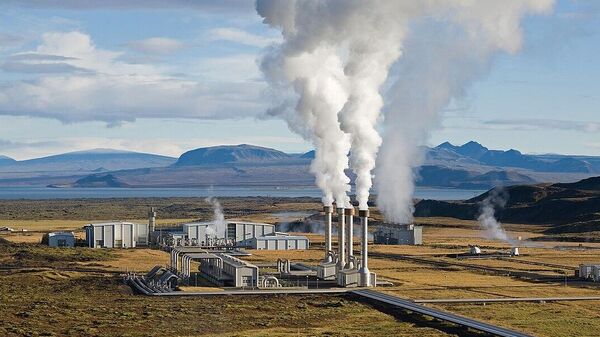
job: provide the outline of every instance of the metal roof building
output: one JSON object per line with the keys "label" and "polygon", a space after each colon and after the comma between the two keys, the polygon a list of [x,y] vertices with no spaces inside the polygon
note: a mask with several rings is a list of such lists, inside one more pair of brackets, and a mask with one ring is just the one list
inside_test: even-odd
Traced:
{"label": "metal roof building", "polygon": [[236,241],[234,242],[239,242],[243,241],[247,239],[259,237],[275,233],[275,225],[271,224],[236,221],[228,221],[227,225],[227,229],[225,237],[226,239]]}
{"label": "metal roof building", "polygon": [[86,242],[88,247],[95,248],[131,248],[139,246],[146,246],[148,242],[148,224],[136,224],[128,222],[109,222],[105,223],[89,224],[84,227],[86,231]]}
{"label": "metal roof building", "polygon": [[295,236],[282,233],[273,234],[247,239],[239,243],[239,245],[252,249],[265,250],[304,250],[309,249],[309,239],[304,236]]}
{"label": "metal roof building", "polygon": [[379,226],[374,233],[374,243],[377,244],[402,245],[422,245],[422,226],[408,225],[402,225],[400,226],[396,225],[394,226]]}
{"label": "metal roof building", "polygon": [[76,241],[75,236],[73,232],[52,232],[44,235],[42,242],[46,244],[51,247],[75,247]]}
{"label": "metal roof building", "polygon": [[200,270],[203,275],[212,282],[220,286],[247,287],[258,287],[259,272],[259,268],[256,266],[250,263],[223,253],[215,253],[210,257],[199,258],[200,262]]}

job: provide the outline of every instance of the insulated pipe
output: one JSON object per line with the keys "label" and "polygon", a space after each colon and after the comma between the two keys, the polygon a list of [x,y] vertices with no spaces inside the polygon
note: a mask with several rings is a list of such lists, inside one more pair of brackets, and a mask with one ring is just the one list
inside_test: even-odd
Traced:
{"label": "insulated pipe", "polygon": [[360,277],[360,285],[364,287],[371,286],[370,273],[368,266],[368,224],[369,210],[368,209],[364,210],[359,210],[359,216],[361,219],[362,230],[361,251],[361,259],[362,257],[361,267],[359,271]]}
{"label": "insulated pipe", "polygon": [[345,218],[344,214],[345,210],[344,208],[337,208],[338,220],[338,269],[341,270],[345,267],[346,262],[345,253]]}
{"label": "insulated pipe", "polygon": [[334,262],[330,253],[332,250],[332,210],[333,210],[332,206],[324,206],[323,209],[325,214],[326,224],[325,243],[326,241],[325,250],[325,257],[324,262],[329,263]]}
{"label": "insulated pipe", "polygon": [[353,222],[354,208],[350,207],[345,209],[346,222],[347,226],[347,238],[346,242],[347,262],[345,265],[345,269],[354,269],[355,265],[353,257]]}

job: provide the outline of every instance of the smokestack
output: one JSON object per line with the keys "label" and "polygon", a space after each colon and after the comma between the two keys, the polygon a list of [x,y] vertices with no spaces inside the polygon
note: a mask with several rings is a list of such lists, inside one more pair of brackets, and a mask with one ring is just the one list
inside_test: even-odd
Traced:
{"label": "smokestack", "polygon": [[332,216],[333,206],[324,206],[323,208],[325,215],[326,224],[325,241],[325,257],[324,262],[328,263],[333,262],[330,252],[332,252]]}
{"label": "smokestack", "polygon": [[361,246],[361,255],[362,260],[361,267],[359,271],[360,277],[360,286],[365,287],[371,286],[370,273],[368,266],[368,225],[369,209],[359,210],[359,216],[361,220],[362,233]]}
{"label": "smokestack", "polygon": [[338,220],[338,269],[341,270],[345,267],[346,262],[345,251],[345,215],[344,217],[345,209],[343,208],[337,208]]}
{"label": "smokestack", "polygon": [[347,250],[347,262],[344,269],[352,269],[355,267],[352,259],[353,253],[353,223],[354,207],[350,207],[345,209],[346,222],[347,226],[347,244],[346,242]]}
{"label": "smokestack", "polygon": [[150,245],[151,237],[152,233],[156,230],[155,225],[156,227],[156,215],[157,215],[154,207],[151,207],[149,212],[148,213],[149,222],[148,233],[148,242]]}

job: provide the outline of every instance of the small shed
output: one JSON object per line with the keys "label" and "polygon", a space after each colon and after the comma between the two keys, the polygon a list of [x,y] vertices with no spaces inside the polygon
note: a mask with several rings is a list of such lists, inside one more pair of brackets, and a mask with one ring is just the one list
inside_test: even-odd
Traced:
{"label": "small shed", "polygon": [[51,247],[75,247],[76,243],[76,239],[73,232],[52,232],[44,235],[42,239],[42,243],[47,245]]}

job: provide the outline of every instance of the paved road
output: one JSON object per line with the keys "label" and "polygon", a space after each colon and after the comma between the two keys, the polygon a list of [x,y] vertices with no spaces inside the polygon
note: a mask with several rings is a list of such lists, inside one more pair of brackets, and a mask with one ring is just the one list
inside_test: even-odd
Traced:
{"label": "paved road", "polygon": [[397,307],[399,308],[435,318],[487,333],[497,336],[506,337],[532,337],[529,335],[472,319],[460,316],[440,310],[423,306],[408,300],[403,299],[390,295],[367,289],[351,291],[352,293],[365,298]]}

